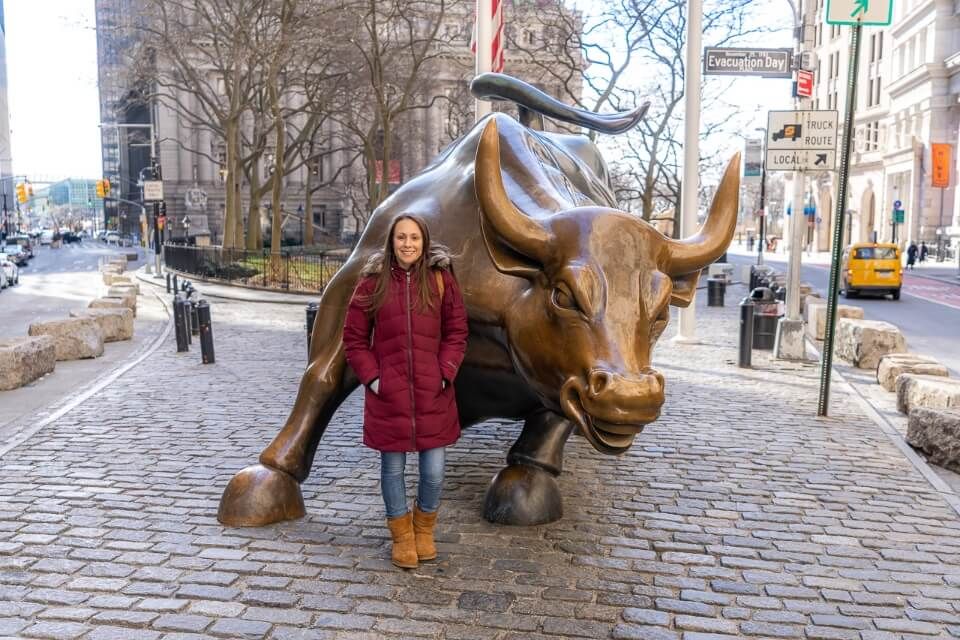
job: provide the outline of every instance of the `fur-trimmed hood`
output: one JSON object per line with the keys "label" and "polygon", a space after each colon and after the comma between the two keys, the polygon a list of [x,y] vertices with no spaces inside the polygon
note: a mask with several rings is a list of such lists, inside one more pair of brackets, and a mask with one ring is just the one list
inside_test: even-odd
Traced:
{"label": "fur-trimmed hood", "polygon": [[[431,268],[450,269],[452,261],[452,254],[449,248],[444,245],[432,242],[429,253],[428,264]],[[367,260],[361,272],[361,277],[364,277],[378,274],[382,271],[384,262],[384,255],[383,251],[376,251]]]}

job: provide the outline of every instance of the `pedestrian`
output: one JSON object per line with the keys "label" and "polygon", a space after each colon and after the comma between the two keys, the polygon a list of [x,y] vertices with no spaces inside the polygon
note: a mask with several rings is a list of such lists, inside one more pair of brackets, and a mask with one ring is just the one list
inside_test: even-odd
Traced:
{"label": "pedestrian", "polygon": [[918,248],[915,242],[911,242],[907,250],[907,268],[911,270],[915,268],[915,264],[917,257],[918,252]]}
{"label": "pedestrian", "polygon": [[928,248],[925,243],[926,242],[922,240],[919,252],[919,260],[921,263],[925,262],[928,252]]}
{"label": "pedestrian", "polygon": [[[459,438],[460,427],[453,383],[465,354],[468,331],[467,318],[459,287],[453,273],[450,252],[442,245],[431,245],[429,230],[422,218],[404,213],[393,221],[381,252],[372,255],[365,266],[347,310],[343,335],[347,361],[365,388],[363,443],[381,453],[381,487],[392,544],[392,563],[403,568],[415,568],[419,561],[431,560],[438,556],[433,537],[444,479],[445,449]],[[413,512],[408,509],[404,471],[407,453],[419,453],[419,482]]]}

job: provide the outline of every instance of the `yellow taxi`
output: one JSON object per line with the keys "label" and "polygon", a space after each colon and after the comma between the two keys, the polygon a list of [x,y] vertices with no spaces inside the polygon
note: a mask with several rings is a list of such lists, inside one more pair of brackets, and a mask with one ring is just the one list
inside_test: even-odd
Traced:
{"label": "yellow taxi", "polygon": [[890,294],[894,300],[899,300],[902,281],[903,269],[901,263],[901,253],[898,246],[892,243],[857,243],[846,248],[842,257],[842,287],[845,297],[852,298],[866,292],[879,293],[883,295]]}

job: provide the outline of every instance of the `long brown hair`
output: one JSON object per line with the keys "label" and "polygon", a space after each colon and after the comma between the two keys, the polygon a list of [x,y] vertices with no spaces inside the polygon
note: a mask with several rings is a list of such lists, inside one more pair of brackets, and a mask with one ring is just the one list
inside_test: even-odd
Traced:
{"label": "long brown hair", "polygon": [[435,278],[429,265],[430,253],[430,235],[428,226],[421,217],[411,214],[402,214],[393,219],[385,240],[383,252],[384,259],[380,272],[376,276],[376,283],[373,292],[360,301],[366,308],[367,315],[373,318],[386,301],[392,276],[392,267],[398,264],[393,247],[393,238],[396,225],[403,220],[411,220],[418,226],[423,240],[422,256],[410,267],[411,276],[417,285],[418,295],[415,307],[420,312],[436,309],[439,290],[435,293],[436,283],[429,282]]}

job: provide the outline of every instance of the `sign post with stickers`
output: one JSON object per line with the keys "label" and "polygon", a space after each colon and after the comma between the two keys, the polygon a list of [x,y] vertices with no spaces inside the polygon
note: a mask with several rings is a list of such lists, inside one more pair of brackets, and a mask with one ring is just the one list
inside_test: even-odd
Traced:
{"label": "sign post with stickers", "polygon": [[838,182],[832,252],[824,343],[821,357],[819,394],[817,416],[828,416],[830,379],[831,375],[837,306],[844,221],[848,195],[849,161],[853,136],[853,125],[859,64],[861,34],[863,26],[885,26],[891,24],[893,0],[826,0],[826,23],[851,26],[849,63],[842,135],[841,162]]}

